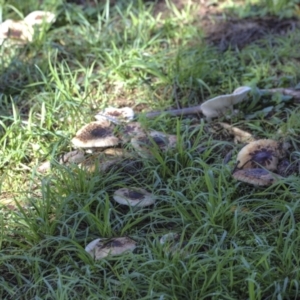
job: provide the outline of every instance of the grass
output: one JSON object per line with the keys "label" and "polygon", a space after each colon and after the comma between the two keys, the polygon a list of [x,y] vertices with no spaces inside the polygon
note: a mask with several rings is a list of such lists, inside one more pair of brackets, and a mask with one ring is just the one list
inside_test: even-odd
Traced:
{"label": "grass", "polygon": [[[2,19],[19,19],[35,9],[49,10],[57,14],[57,20],[51,27],[36,33],[33,42],[23,47],[1,47],[0,86],[0,201],[1,205],[0,218],[0,299],[285,299],[297,299],[300,293],[299,262],[300,234],[299,173],[293,174],[270,187],[260,188],[237,182],[231,178],[236,154],[243,145],[233,143],[233,139],[222,131],[210,132],[219,120],[208,123],[204,120],[188,118],[174,118],[163,115],[152,120],[146,118],[142,112],[180,106],[184,107],[196,105],[209,98],[232,92],[237,86],[248,85],[260,88],[270,88],[296,86],[300,79],[299,54],[297,46],[300,37],[299,28],[280,36],[268,36],[241,49],[232,48],[222,52],[207,43],[199,17],[196,2],[186,1],[180,10],[168,1],[164,13],[154,13],[156,3],[139,1],[117,1],[115,5],[104,1],[82,8],[75,4],[52,0],[44,1],[40,8],[36,1],[13,1],[2,3]],[[87,172],[75,166],[63,166],[57,163],[57,158],[72,149],[70,141],[79,128],[92,120],[95,113],[108,105],[119,106],[130,106],[140,113],[138,117],[145,127],[177,135],[180,141],[175,149],[163,154],[156,151],[154,159],[136,159],[137,170],[114,168],[107,172]],[[240,112],[228,121],[252,133],[257,138],[272,138],[291,143],[290,157],[295,165],[299,159],[299,108],[292,100],[279,95],[263,96],[253,93],[250,97],[251,103],[240,105]],[[89,242],[99,237],[110,237],[129,236],[137,241],[138,246],[135,252],[94,262],[84,249]],[[158,199],[154,207],[137,210],[123,207],[112,201],[112,194],[118,188],[131,185],[143,187],[157,195]],[[179,233],[185,251],[167,254],[159,243],[160,236],[169,232]],[[265,14],[280,14],[278,7],[284,7],[284,1],[260,1]],[[49,174],[39,174],[36,167],[45,160],[51,160],[53,167]],[[230,1],[215,1],[221,8],[231,6]],[[230,150],[233,156],[226,165],[222,162]],[[257,7],[250,1],[245,1],[255,14]],[[296,8],[297,0],[293,7],[289,1],[289,11]],[[249,7],[245,6],[244,16],[248,14]]]}

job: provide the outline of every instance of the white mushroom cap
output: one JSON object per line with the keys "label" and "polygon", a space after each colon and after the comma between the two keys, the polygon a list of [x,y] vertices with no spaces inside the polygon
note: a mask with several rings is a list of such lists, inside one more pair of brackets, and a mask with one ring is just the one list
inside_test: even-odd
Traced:
{"label": "white mushroom cap", "polygon": [[276,170],[278,162],[278,159],[282,156],[279,143],[277,141],[269,139],[262,139],[260,140],[252,141],[241,149],[237,156],[237,168],[240,169],[240,168],[244,169],[249,168],[258,168],[263,167],[269,170]]}
{"label": "white mushroom cap", "polygon": [[155,145],[156,146],[162,151],[166,151],[172,148],[176,148],[177,139],[176,135],[172,135],[166,134],[162,132],[156,131],[151,131],[148,135],[142,134],[144,135],[139,135],[131,139],[131,143],[132,145],[141,157],[146,158],[153,157],[152,150],[152,149],[155,149]]}
{"label": "white mushroom cap", "polygon": [[77,132],[75,137],[71,141],[75,147],[83,148],[87,148],[108,147],[115,146],[119,144],[119,140],[113,133],[113,128],[109,121],[95,121],[97,122],[92,122],[88,124],[83,127]]}
{"label": "white mushroom cap", "polygon": [[16,21],[9,19],[7,19],[7,20],[0,24],[0,45],[5,41],[3,40],[9,39],[11,43],[19,44],[23,44],[27,42],[31,42],[33,38],[34,32],[34,30],[31,25],[27,23],[24,21]]}
{"label": "white mushroom cap", "polygon": [[99,238],[91,242],[85,247],[85,251],[89,253],[95,260],[98,260],[106,257],[110,255],[115,256],[120,255],[127,251],[133,251],[136,247],[136,242],[133,240],[127,237],[117,237],[115,238],[107,239]]}
{"label": "white mushroom cap", "polygon": [[201,106],[202,113],[208,118],[212,118],[220,116],[223,113],[228,109],[233,110],[233,105],[243,101],[246,98],[247,94],[251,89],[251,88],[247,86],[243,86],[236,89],[232,94],[222,95],[216,97],[208,100],[204,102]]}
{"label": "white mushroom cap", "polygon": [[46,11],[33,11],[24,18],[24,21],[32,26],[35,25],[40,25],[44,23],[49,23],[49,24],[55,21],[56,17],[54,13]]}
{"label": "white mushroom cap", "polygon": [[240,181],[259,186],[266,186],[271,185],[282,177],[276,174],[264,169],[258,168],[251,168],[249,169],[244,169],[235,171],[232,176],[236,179]]}
{"label": "white mushroom cap", "polygon": [[95,118],[100,121],[104,120],[108,120],[114,122],[114,123],[119,124],[122,122],[128,122],[132,120],[133,120],[135,114],[134,113],[133,109],[129,107],[117,108],[112,107],[108,107],[103,110],[95,115]]}
{"label": "white mushroom cap", "polygon": [[114,192],[113,199],[117,202],[124,205],[139,207],[144,207],[149,206],[155,203],[156,199],[156,197],[155,196],[144,189],[140,188],[121,188]]}

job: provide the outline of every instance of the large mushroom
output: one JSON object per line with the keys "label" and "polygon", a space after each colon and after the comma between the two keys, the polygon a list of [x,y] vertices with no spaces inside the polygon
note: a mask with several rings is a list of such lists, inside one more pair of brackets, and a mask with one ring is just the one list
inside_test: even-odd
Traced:
{"label": "large mushroom", "polygon": [[94,148],[109,147],[118,145],[120,141],[114,134],[114,126],[110,122],[106,120],[98,121],[89,123],[81,128],[76,134],[76,136],[72,139],[72,143],[75,147],[82,148]]}
{"label": "large mushroom", "polygon": [[125,252],[129,251],[133,251],[136,247],[136,242],[128,237],[117,237],[113,238],[107,239],[100,238],[96,239],[91,242],[85,247],[85,251],[87,252],[96,260],[102,259],[110,255],[111,256],[115,256],[123,254]]}
{"label": "large mushroom", "polygon": [[132,188],[121,188],[115,191],[113,197],[114,200],[120,204],[125,205],[137,207],[144,207],[149,206],[155,203],[156,199],[156,197],[151,193],[150,193],[144,189],[131,187]]}
{"label": "large mushroom", "polygon": [[276,170],[279,158],[282,157],[282,153],[280,145],[277,141],[269,139],[262,139],[260,140],[252,141],[241,149],[237,156],[237,169],[256,168],[264,168],[268,170],[272,171]]}

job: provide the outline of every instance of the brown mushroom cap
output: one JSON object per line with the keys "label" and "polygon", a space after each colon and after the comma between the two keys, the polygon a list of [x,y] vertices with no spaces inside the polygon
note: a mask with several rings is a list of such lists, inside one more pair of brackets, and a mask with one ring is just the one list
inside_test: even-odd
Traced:
{"label": "brown mushroom cap", "polygon": [[276,174],[264,169],[258,168],[247,168],[249,169],[244,169],[235,171],[232,176],[236,179],[240,181],[259,186],[266,186],[271,185],[275,182],[282,177]]}
{"label": "brown mushroom cap", "polygon": [[95,121],[97,122],[92,122],[88,124],[83,127],[77,132],[75,137],[71,141],[75,147],[84,148],[89,148],[106,147],[115,146],[119,144],[119,139],[114,135],[113,130],[114,128],[109,121]]}
{"label": "brown mushroom cap", "polygon": [[144,207],[149,206],[155,203],[156,198],[155,196],[144,189],[140,188],[121,188],[114,192],[113,198],[115,201],[121,204],[131,206],[140,207]]}
{"label": "brown mushroom cap", "polygon": [[145,131],[142,126],[141,123],[137,122],[131,122],[129,123],[124,125],[120,128],[120,132],[118,135],[121,140],[125,143],[129,142],[131,138],[138,136],[145,135]]}
{"label": "brown mushroom cap", "polygon": [[176,145],[177,139],[176,135],[171,135],[156,131],[151,131],[148,135],[142,134],[144,135],[139,135],[131,139],[131,143],[132,145],[141,157],[146,158],[153,157],[152,150],[155,145],[162,151],[167,151],[167,150],[175,147]]}
{"label": "brown mushroom cap", "polygon": [[269,139],[262,139],[255,141],[251,142],[245,146],[240,151],[237,156],[237,168],[239,169],[254,168],[258,168],[263,167],[269,170],[276,170],[278,162],[278,160],[282,155],[280,149],[280,145],[277,141]]}
{"label": "brown mushroom cap", "polygon": [[115,238],[107,239],[99,238],[91,242],[85,247],[85,251],[86,251],[96,260],[98,260],[106,257],[110,255],[113,256],[120,255],[127,251],[133,251],[136,247],[136,242],[133,240],[127,237],[117,237]]}

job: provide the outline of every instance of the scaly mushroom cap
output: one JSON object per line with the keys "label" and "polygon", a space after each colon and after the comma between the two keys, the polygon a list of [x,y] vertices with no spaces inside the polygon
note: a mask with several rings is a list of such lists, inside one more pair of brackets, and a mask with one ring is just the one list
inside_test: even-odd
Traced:
{"label": "scaly mushroom cap", "polygon": [[91,242],[86,246],[85,251],[86,251],[96,260],[98,260],[106,257],[110,255],[113,256],[120,255],[127,251],[133,251],[136,247],[136,242],[133,240],[127,237],[115,237],[117,238],[105,239],[99,238]]}
{"label": "scaly mushroom cap", "polygon": [[237,168],[239,169],[254,168],[258,168],[263,167],[269,170],[276,170],[278,162],[278,159],[282,156],[279,143],[277,141],[269,139],[263,139],[251,142],[245,146],[240,151],[237,156]]}
{"label": "scaly mushroom cap", "polygon": [[267,170],[259,168],[250,168],[248,169],[244,169],[235,171],[232,176],[236,179],[240,181],[259,186],[266,186],[271,185],[275,182],[282,177]]}
{"label": "scaly mushroom cap", "polygon": [[153,146],[157,146],[161,151],[167,151],[167,150],[175,147],[176,145],[177,139],[176,135],[170,135],[160,132],[156,131],[152,131],[147,135],[140,135],[135,137],[131,139],[131,143],[132,145],[141,157],[146,158],[153,157],[152,151],[153,147]]}
{"label": "scaly mushroom cap", "polygon": [[103,119],[112,121],[113,122],[118,124],[121,122],[127,122],[131,121],[134,117],[134,113],[133,109],[129,107],[117,108],[111,107],[107,107],[109,108],[106,108],[102,111],[95,115],[95,118],[100,121],[104,120]]}
{"label": "scaly mushroom cap", "polygon": [[121,188],[116,191],[115,192],[113,196],[114,200],[119,203],[125,205],[139,207],[145,207],[154,204],[156,199],[155,196],[144,189],[140,188]]}
{"label": "scaly mushroom cap", "polygon": [[84,148],[89,148],[106,147],[115,146],[119,144],[119,140],[113,133],[113,128],[109,121],[95,121],[97,122],[92,122],[88,124],[83,127],[77,132],[75,137],[71,141],[75,147]]}

